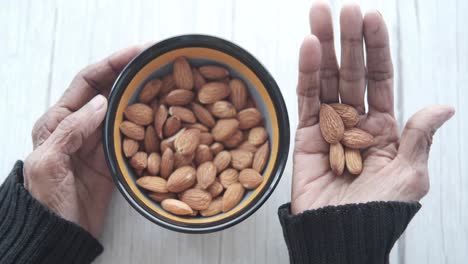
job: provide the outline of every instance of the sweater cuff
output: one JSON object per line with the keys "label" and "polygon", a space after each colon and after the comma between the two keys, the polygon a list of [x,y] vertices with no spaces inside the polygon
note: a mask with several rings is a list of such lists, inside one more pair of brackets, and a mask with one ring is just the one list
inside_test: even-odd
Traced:
{"label": "sweater cuff", "polygon": [[297,215],[292,215],[290,211],[290,203],[280,206],[278,212],[289,253],[291,263],[332,263],[365,264],[388,263],[388,256],[395,242],[404,231],[412,218],[421,207],[420,203],[390,202],[371,202],[363,204],[352,204],[337,206],[329,206],[314,210],[306,211]]}
{"label": "sweater cuff", "polygon": [[8,177],[0,188],[0,263],[89,263],[95,259],[103,250],[102,246],[94,237],[81,227],[60,217],[48,209],[35,199],[29,193],[23,186],[23,178],[22,174],[23,166],[23,162],[18,161]]}

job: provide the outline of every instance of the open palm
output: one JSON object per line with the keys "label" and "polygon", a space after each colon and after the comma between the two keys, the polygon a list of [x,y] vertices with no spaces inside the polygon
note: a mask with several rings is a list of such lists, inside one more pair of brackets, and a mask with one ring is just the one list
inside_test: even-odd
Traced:
{"label": "open palm", "polygon": [[[397,121],[394,114],[393,89],[393,68],[391,60],[387,28],[380,13],[376,11],[370,12],[363,18],[358,5],[349,4],[342,8],[340,19],[341,33],[341,67],[338,66],[334,48],[332,21],[330,8],[322,2],[318,2],[311,8],[310,17],[312,35],[305,38],[300,52],[298,88],[299,124],[296,133],[294,157],[294,171],[291,212],[296,213],[329,205],[336,205],[374,201],[418,201],[427,193],[429,186],[427,164],[429,149],[434,132],[453,115],[454,110],[447,106],[431,106],[416,113],[408,122],[400,139]],[[360,176],[355,176],[345,171],[341,176],[334,175],[329,166],[329,145],[322,137],[318,123],[320,103],[340,102],[356,107],[362,118],[357,126],[375,136],[375,144],[363,152],[364,168]],[[366,85],[369,111],[365,110],[365,97]],[[364,53],[364,42],[366,51],[366,64]]]}

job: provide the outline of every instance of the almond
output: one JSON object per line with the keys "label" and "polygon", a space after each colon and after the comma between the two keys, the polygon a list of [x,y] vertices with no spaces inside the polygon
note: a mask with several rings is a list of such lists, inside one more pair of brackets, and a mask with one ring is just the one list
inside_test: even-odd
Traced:
{"label": "almond", "polygon": [[240,145],[240,144],[243,140],[243,135],[242,131],[238,130],[235,133],[226,140],[223,141],[224,146],[231,149],[236,147]]}
{"label": "almond", "polygon": [[210,145],[210,149],[213,154],[213,155],[217,155],[219,153],[223,150],[224,150],[224,145],[218,142],[214,142],[214,143]]}
{"label": "almond", "polygon": [[138,97],[139,101],[146,104],[148,103],[155,98],[161,89],[162,85],[162,84],[161,80],[157,79],[153,79],[149,81],[148,81],[143,88],[140,93]]}
{"label": "almond", "polygon": [[358,175],[362,172],[363,166],[362,158],[359,150],[358,149],[354,149],[346,148],[345,151],[346,168],[351,174]]}
{"label": "almond", "polygon": [[189,215],[193,214],[193,210],[190,207],[190,206],[183,202],[175,199],[166,199],[161,202],[161,206],[167,211],[174,214],[179,215]]}
{"label": "almond", "polygon": [[344,145],[350,148],[357,149],[362,149],[367,148],[373,145],[374,143],[374,137],[370,134],[358,128],[352,128],[345,131],[343,136],[342,143]]}
{"label": "almond", "polygon": [[255,153],[257,151],[257,147],[251,143],[247,141],[244,142],[237,148],[241,149],[246,150],[252,153]]}
{"label": "almond", "polygon": [[194,114],[190,109],[183,107],[177,106],[173,106],[169,108],[169,114],[173,116],[178,118],[180,120],[187,123],[195,123],[196,121],[196,119]]}
{"label": "almond", "polygon": [[146,152],[150,153],[159,151],[159,144],[160,146],[159,138],[157,137],[155,129],[154,130],[153,126],[147,126],[146,129],[144,140],[144,147]]}
{"label": "almond", "polygon": [[174,81],[177,87],[181,89],[190,90],[193,88],[194,84],[193,76],[191,68],[186,58],[182,57],[178,57],[174,62],[173,67],[173,75]]}
{"label": "almond", "polygon": [[175,106],[179,106],[186,105],[193,101],[194,95],[192,91],[181,89],[177,89],[168,93],[166,97],[165,96],[165,101],[168,105]]}
{"label": "almond", "polygon": [[159,104],[158,99],[156,99],[156,98],[152,100],[150,104],[151,109],[152,107],[153,113],[156,113],[157,112],[159,108]]}
{"label": "almond", "polygon": [[160,170],[160,174],[163,178],[167,179],[173,171],[174,165],[174,155],[173,151],[169,148],[163,152],[161,159]]}
{"label": "almond", "polygon": [[229,71],[226,69],[220,66],[212,65],[207,65],[199,68],[199,71],[202,76],[208,79],[215,80],[217,80],[225,78],[229,75]]}
{"label": "almond", "polygon": [[160,105],[158,110],[155,114],[154,124],[155,130],[160,139],[164,138],[163,137],[163,128],[165,123],[167,119],[168,114],[167,109],[165,105]]}
{"label": "almond", "polygon": [[240,183],[234,183],[229,186],[226,190],[223,196],[223,212],[229,211],[233,208],[240,202],[244,195],[245,191],[243,187]]}
{"label": "almond", "polygon": [[238,180],[242,185],[244,188],[249,189],[254,189],[258,187],[263,181],[263,178],[256,170],[248,168],[241,171],[240,171]]}
{"label": "almond", "polygon": [[233,168],[240,170],[247,168],[251,166],[253,161],[253,154],[250,152],[245,150],[237,149],[231,151],[231,164]]}
{"label": "almond", "polygon": [[232,184],[237,183],[238,181],[239,174],[237,170],[230,168],[228,168],[220,173],[219,178],[220,183],[226,188]]}
{"label": "almond", "polygon": [[194,123],[196,124],[183,124],[184,127],[188,129],[197,129],[201,132],[207,132],[210,130],[207,127],[199,123]]}
{"label": "almond", "polygon": [[211,133],[207,132],[204,132],[200,134],[200,144],[209,145],[211,145],[213,142],[213,135],[212,137]]}
{"label": "almond", "polygon": [[351,128],[357,125],[359,121],[359,114],[355,108],[349,105],[345,104],[344,104],[335,103],[330,105],[337,113],[341,118],[346,129],[347,128]]}
{"label": "almond", "polygon": [[166,199],[172,199],[176,198],[176,196],[175,194],[170,192],[166,193],[156,193],[152,192],[154,193],[149,193],[149,197],[153,200],[157,202],[161,202]]}
{"label": "almond", "polygon": [[247,90],[245,85],[243,81],[239,79],[234,79],[229,82],[229,86],[231,90],[230,99],[235,108],[239,111],[245,108],[247,100]]}
{"label": "almond", "polygon": [[191,187],[195,184],[196,178],[196,171],[193,167],[189,166],[185,166],[175,170],[169,177],[168,181],[167,182],[167,187],[169,191],[174,192],[181,192]]}
{"label": "almond", "polygon": [[341,118],[333,108],[329,105],[325,104],[321,104],[319,116],[319,124],[322,135],[325,141],[331,144],[338,143],[343,137],[344,129],[344,125]]}
{"label": "almond", "polygon": [[213,161],[215,166],[216,166],[218,172],[220,172],[227,168],[231,162],[231,155],[229,151],[220,151],[215,157]]}
{"label": "almond", "polygon": [[205,217],[213,216],[218,214],[222,212],[223,200],[222,196],[221,198],[220,196],[219,198],[212,200],[208,207],[205,209],[200,211],[200,214]]}
{"label": "almond", "polygon": [[213,159],[213,155],[210,149],[207,145],[204,145],[200,144],[197,148],[195,154],[195,161],[197,165],[199,165],[205,162],[214,160]]}
{"label": "almond", "polygon": [[191,108],[193,112],[199,121],[203,124],[209,127],[213,127],[215,124],[215,120],[211,113],[205,108],[202,106],[196,103],[192,103],[191,106]]}
{"label": "almond", "polygon": [[330,144],[329,158],[331,170],[337,176],[338,176],[342,175],[344,168],[345,164],[345,160],[343,147],[340,143],[336,143],[334,144]]}
{"label": "almond", "polygon": [[198,99],[201,103],[206,104],[211,104],[223,99],[229,96],[230,94],[230,89],[225,83],[219,82],[209,82],[211,83],[206,83],[200,90],[198,93]]}
{"label": "almond", "polygon": [[126,157],[128,158],[133,156],[139,149],[139,143],[136,141],[132,139],[128,138],[124,138],[123,143],[123,152],[125,156]]}
{"label": "almond", "polygon": [[270,152],[269,146],[269,142],[265,142],[255,153],[252,165],[252,168],[258,172],[261,173],[264,169],[268,161],[269,154]]}
{"label": "almond", "polygon": [[262,114],[255,108],[248,108],[243,110],[238,113],[237,117],[239,121],[239,128],[242,129],[249,129],[254,127],[258,125],[262,119]]}
{"label": "almond", "polygon": [[150,124],[153,120],[153,113],[152,109],[148,106],[144,104],[138,103],[137,103],[127,107],[124,112],[125,117],[130,121],[138,125],[146,125]]}
{"label": "almond", "polygon": [[171,116],[166,121],[164,125],[163,132],[164,136],[166,137],[170,137],[174,135],[181,129],[182,125],[181,121],[177,117]]}
{"label": "almond", "polygon": [[164,76],[162,80],[162,86],[160,92],[160,94],[168,94],[168,93],[176,88],[175,82],[172,74],[170,74],[165,76]]}
{"label": "almond", "polygon": [[220,119],[216,124],[211,131],[213,138],[217,141],[222,141],[227,139],[234,134],[237,130],[239,126],[239,121],[235,119]]}
{"label": "almond", "polygon": [[189,205],[192,209],[197,210],[203,210],[209,207],[210,202],[211,204],[212,198],[210,194],[210,193],[204,190],[200,189],[193,188],[185,191],[181,194],[180,199],[183,203],[184,202]]}
{"label": "almond", "polygon": [[194,86],[197,91],[199,91],[201,88],[206,82],[206,80],[204,78],[196,68],[193,68],[192,71],[194,82]]}
{"label": "almond", "polygon": [[213,162],[209,161],[202,163],[197,169],[197,181],[200,186],[204,189],[208,188],[215,180],[217,172],[217,170]]}
{"label": "almond", "polygon": [[210,106],[210,110],[212,114],[216,117],[221,118],[231,118],[236,117],[237,113],[236,109],[232,103],[225,101],[217,101]]}
{"label": "almond", "polygon": [[174,146],[177,152],[179,152],[184,155],[191,154],[193,154],[198,146],[200,141],[200,130],[196,129],[187,129],[175,139]]}
{"label": "almond", "polygon": [[159,193],[167,193],[168,191],[166,186],[167,182],[166,180],[160,177],[148,176],[143,176],[136,181],[137,185],[144,189]]}
{"label": "almond", "polygon": [[145,152],[136,152],[138,153],[134,154],[130,160],[130,165],[136,170],[144,170],[147,166],[147,153]]}
{"label": "almond", "polygon": [[147,167],[148,172],[152,175],[158,175],[160,170],[161,161],[161,157],[159,153],[153,152],[148,156]]}
{"label": "almond", "polygon": [[211,195],[213,198],[218,196],[223,192],[224,188],[222,184],[216,179],[215,180],[207,189],[207,190]]}
{"label": "almond", "polygon": [[268,136],[266,129],[263,127],[254,127],[249,131],[248,138],[248,142],[256,146],[263,144],[266,140]]}
{"label": "almond", "polygon": [[176,169],[185,166],[192,165],[192,162],[194,158],[194,153],[184,155],[179,152],[176,152],[174,155],[174,166]]}
{"label": "almond", "polygon": [[123,121],[120,125],[119,127],[121,132],[126,136],[132,139],[137,140],[143,140],[145,136],[145,131],[143,126],[141,126],[129,121]]}

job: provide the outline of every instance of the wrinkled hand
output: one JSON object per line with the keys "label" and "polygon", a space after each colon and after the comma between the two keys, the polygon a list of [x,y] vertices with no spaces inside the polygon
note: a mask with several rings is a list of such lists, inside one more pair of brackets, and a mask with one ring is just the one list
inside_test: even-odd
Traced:
{"label": "wrinkled hand", "polygon": [[89,66],[80,72],[74,79],[59,101],[46,112],[36,123],[32,132],[34,150],[26,159],[24,165],[24,186],[32,195],[44,205],[62,217],[83,227],[97,238],[101,231],[104,218],[112,193],[113,183],[106,164],[102,144],[101,124],[105,116],[107,105],[106,97],[109,93],[112,85],[119,73],[129,61],[143,49],[136,47],[132,47],[117,53],[98,63]]}
{"label": "wrinkled hand", "polygon": [[[308,210],[330,205],[337,205],[375,201],[418,201],[428,192],[429,184],[427,161],[433,135],[438,128],[454,114],[453,108],[445,106],[431,106],[420,111],[410,118],[400,138],[394,113],[393,84],[393,68],[390,55],[388,31],[382,17],[377,11],[368,12],[363,19],[359,6],[351,3],[343,7],[340,18],[341,34],[341,65],[339,69],[334,48],[332,22],[330,8],[322,2],[316,2],[310,11],[310,20],[312,35],[305,38],[300,51],[298,88],[299,122],[296,134],[294,157],[294,173],[292,195],[292,212],[296,214]],[[363,152],[364,168],[360,176],[356,177],[346,172],[341,176],[335,176],[330,169],[328,153],[330,147],[322,138],[318,123],[320,103],[338,102],[340,97],[341,102],[356,107],[362,116],[358,126],[375,136],[375,145]],[[369,110],[365,111],[365,96],[366,84]],[[366,64],[364,60],[363,40],[366,48]]]}

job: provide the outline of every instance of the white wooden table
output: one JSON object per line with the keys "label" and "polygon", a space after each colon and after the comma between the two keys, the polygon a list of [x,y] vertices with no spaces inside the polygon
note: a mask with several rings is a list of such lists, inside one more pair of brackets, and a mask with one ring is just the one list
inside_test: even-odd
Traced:
{"label": "white wooden table", "polygon": [[[24,158],[31,150],[30,130],[35,121],[62,93],[76,72],[84,66],[128,45],[137,44],[186,33],[204,33],[218,36],[231,40],[249,50],[270,70],[281,88],[289,109],[292,133],[297,123],[295,90],[297,71],[298,49],[303,38],[308,32],[308,12],[310,1],[248,0],[198,1],[111,0],[99,1],[91,0],[69,1],[0,0],[0,122],[1,126],[0,135],[0,180],[7,176],[15,160]],[[468,144],[468,110],[468,1],[408,1],[368,1],[361,1],[363,11],[375,8],[380,10],[389,26],[396,77],[396,105],[399,123],[403,124],[416,110],[428,104],[439,103],[452,104],[457,110],[455,117],[438,132],[433,144],[430,158],[431,192],[422,200],[423,206],[392,252],[392,263],[466,263],[468,256],[468,180],[467,170]],[[276,212],[279,205],[289,200],[292,164],[290,159],[285,173],[276,191],[264,206],[246,221],[226,231],[205,235],[187,235],[166,230],[148,221],[131,208],[119,193],[115,192],[102,241],[106,249],[96,263],[288,263],[288,258]],[[332,2],[336,27],[342,2]]]}

